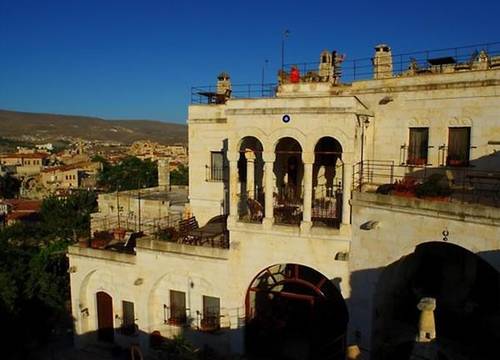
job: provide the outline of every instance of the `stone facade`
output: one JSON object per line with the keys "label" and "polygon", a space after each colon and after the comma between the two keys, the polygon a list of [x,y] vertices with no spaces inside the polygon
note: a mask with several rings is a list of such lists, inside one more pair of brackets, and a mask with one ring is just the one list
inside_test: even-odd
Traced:
{"label": "stone facade", "polygon": [[[375,48],[374,79],[343,84],[327,81],[314,81],[280,84],[275,97],[256,99],[231,98],[224,102],[189,106],[189,199],[192,212],[202,225],[217,215],[228,215],[229,250],[163,242],[147,238],[138,240],[135,256],[73,247],[69,254],[71,265],[75,270],[71,275],[73,313],[80,345],[84,344],[82,335],[97,330],[95,294],[102,290],[114,297],[113,310],[119,320],[122,300],[132,301],[136,305],[137,325],[144,334],[159,330],[164,337],[182,333],[198,345],[209,343],[221,352],[244,352],[244,326],[248,318],[249,286],[258,274],[276,264],[298,264],[315,270],[336,285],[350,312],[346,342],[358,344],[367,359],[376,345],[372,340],[376,286],[384,268],[411,253],[420,244],[442,240],[444,230],[449,234],[446,241],[477,255],[500,272],[500,261],[490,253],[500,249],[500,211],[494,206],[452,202],[438,203],[434,201],[366,193],[356,183],[368,170],[359,170],[359,164],[381,160],[402,166],[392,167],[391,176],[404,176],[414,170],[407,166],[411,128],[428,128],[427,167],[445,166],[452,128],[468,128],[470,153],[467,162],[486,170],[497,161],[492,149],[500,140],[499,93],[500,87],[500,70],[489,68],[398,77],[392,75],[390,48],[385,45]],[[221,330],[215,335],[201,331],[199,315],[203,312],[203,295],[220,299]],[[171,290],[185,292],[188,311],[188,326],[180,327],[169,323],[165,316]],[[119,343],[132,342],[125,336],[116,335]],[[145,334],[140,340],[142,346],[147,347],[148,342]],[[283,216],[283,209],[292,209],[288,217]],[[282,199],[295,202],[279,204]],[[262,204],[252,210],[252,203]]]}

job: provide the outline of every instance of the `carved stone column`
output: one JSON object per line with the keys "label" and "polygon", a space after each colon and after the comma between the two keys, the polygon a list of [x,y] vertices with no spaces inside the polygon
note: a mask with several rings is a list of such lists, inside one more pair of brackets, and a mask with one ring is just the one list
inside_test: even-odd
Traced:
{"label": "carved stone column", "polygon": [[274,186],[273,180],[275,153],[265,152],[263,154],[264,167],[265,177],[264,181],[265,185],[265,216],[263,220],[264,227],[271,227],[274,222],[274,210],[273,206],[274,200],[273,196]]}
{"label": "carved stone column", "polygon": [[254,152],[250,149],[246,149],[245,151],[246,165],[246,186],[247,194],[248,198],[253,199],[255,198],[255,159],[256,157]]}
{"label": "carved stone column", "polygon": [[229,217],[228,222],[235,223],[238,218],[238,196],[237,192],[238,184],[238,153],[228,153],[229,169],[229,200],[230,204],[229,209]]}
{"label": "carved stone column", "polygon": [[342,202],[343,200],[342,209],[342,224],[346,225],[350,224],[351,207],[350,204],[351,195],[352,181],[352,164],[345,163],[343,167],[343,171],[344,175],[343,177],[342,192]]}
{"label": "carved stone column", "polygon": [[312,195],[313,173],[313,159],[303,157],[304,167],[304,178],[303,201],[303,218],[301,224],[301,231],[308,232],[312,225],[311,217],[312,213]]}

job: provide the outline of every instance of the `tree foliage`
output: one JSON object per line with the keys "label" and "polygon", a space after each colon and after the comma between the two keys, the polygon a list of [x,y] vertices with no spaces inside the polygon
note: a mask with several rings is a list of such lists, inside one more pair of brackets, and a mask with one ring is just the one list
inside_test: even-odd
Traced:
{"label": "tree foliage", "polygon": [[16,178],[15,178],[9,174],[5,174],[4,176],[0,176],[0,198],[15,198],[19,194],[19,190],[21,185],[21,181]]}
{"label": "tree foliage", "polygon": [[181,165],[177,169],[171,172],[170,173],[170,183],[173,185],[188,185],[189,181],[189,168],[185,166]]}
{"label": "tree foliage", "polygon": [[6,358],[30,358],[29,351],[46,342],[48,337],[54,329],[55,324],[61,323],[61,319],[68,321],[68,327],[71,323],[67,311],[66,304],[69,298],[69,290],[68,261],[66,255],[66,247],[74,241],[74,236],[84,235],[90,233],[90,213],[96,209],[96,195],[91,192],[81,191],[61,199],[54,197],[47,198],[42,202],[40,223],[16,223],[0,231],[0,318],[2,322],[0,329],[0,336],[9,346],[5,347]]}
{"label": "tree foliage", "polygon": [[89,235],[90,213],[97,211],[97,198],[95,193],[90,191],[78,191],[63,199],[52,196],[44,199],[41,207],[40,214],[44,228],[44,232],[58,238],[68,240],[73,239],[76,237]]}
{"label": "tree foliage", "polygon": [[129,190],[148,187],[153,187],[157,185],[158,177],[157,165],[149,159],[143,160],[132,156],[126,158],[116,165],[112,165],[100,158],[94,159],[103,163],[103,167],[99,174],[98,181],[98,185],[102,188],[108,191],[125,190]]}

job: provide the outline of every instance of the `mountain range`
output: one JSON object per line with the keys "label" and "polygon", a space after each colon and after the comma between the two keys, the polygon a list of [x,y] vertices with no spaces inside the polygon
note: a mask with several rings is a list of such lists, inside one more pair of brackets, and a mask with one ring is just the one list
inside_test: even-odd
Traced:
{"label": "mountain range", "polygon": [[187,143],[187,126],[183,124],[170,123],[152,120],[110,120],[94,117],[23,112],[4,110],[0,110],[0,138],[16,139],[34,142],[43,141],[51,141],[75,139],[96,140],[125,143],[129,144],[138,140],[151,140],[162,144]]}

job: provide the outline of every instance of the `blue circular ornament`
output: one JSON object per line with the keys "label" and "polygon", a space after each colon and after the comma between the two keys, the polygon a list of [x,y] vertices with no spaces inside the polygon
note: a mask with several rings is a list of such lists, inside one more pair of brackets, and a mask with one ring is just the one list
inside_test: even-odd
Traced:
{"label": "blue circular ornament", "polygon": [[290,121],[291,119],[289,115],[285,115],[282,117],[282,121],[285,123],[291,122]]}

